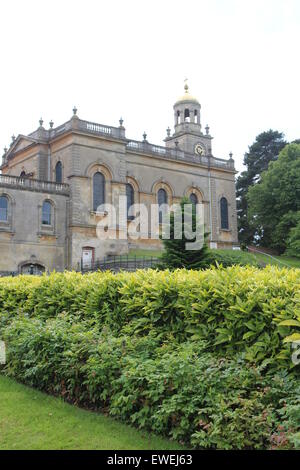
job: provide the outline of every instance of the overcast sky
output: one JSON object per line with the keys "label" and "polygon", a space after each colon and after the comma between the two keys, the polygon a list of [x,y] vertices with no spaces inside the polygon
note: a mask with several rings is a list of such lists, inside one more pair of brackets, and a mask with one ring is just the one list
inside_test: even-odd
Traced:
{"label": "overcast sky", "polygon": [[213,155],[226,159],[230,151],[234,153],[237,169],[242,170],[243,155],[258,133],[272,128],[284,132],[288,141],[300,137],[300,60],[300,0],[107,0],[52,0],[48,2],[40,0],[9,0],[0,2],[1,85],[0,90],[0,149],[10,144],[12,134],[26,134],[38,127],[38,121],[42,116],[48,129],[50,119],[56,126],[71,118],[73,105],[77,105],[79,118],[117,127],[119,118],[123,117],[127,137],[141,140],[145,130],[150,142],[163,145],[167,126],[173,127],[173,104],[183,92],[184,79],[189,78],[190,92],[198,98],[202,106],[202,125],[209,123],[213,137]]}

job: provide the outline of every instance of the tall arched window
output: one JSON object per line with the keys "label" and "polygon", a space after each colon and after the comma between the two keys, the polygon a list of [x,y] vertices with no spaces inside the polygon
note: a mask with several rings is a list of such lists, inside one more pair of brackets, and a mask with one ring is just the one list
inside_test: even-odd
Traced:
{"label": "tall arched window", "polygon": [[165,190],[161,188],[158,192],[158,196],[159,214],[159,223],[162,223],[162,220],[163,208],[160,207],[164,204],[167,204],[168,200],[167,194]]}
{"label": "tall arched window", "polygon": [[198,199],[196,194],[192,193],[191,193],[189,198],[191,203],[194,205],[197,205],[198,203]]}
{"label": "tall arched window", "polygon": [[229,229],[228,209],[228,203],[226,198],[224,197],[222,197],[220,201],[220,205],[221,221],[221,229],[225,229],[225,230]]}
{"label": "tall arched window", "polygon": [[52,205],[49,201],[45,201],[43,202],[42,211],[42,224],[45,225],[51,225],[52,221]]}
{"label": "tall arched window", "polygon": [[105,203],[105,178],[103,174],[99,172],[98,172],[94,174],[93,179],[93,211],[96,212],[99,206]]}
{"label": "tall arched window", "polygon": [[134,216],[133,215],[129,215],[129,211],[130,207],[134,204],[134,190],[132,185],[128,183],[127,182],[126,186],[127,208],[127,219],[129,220],[133,220],[134,218]]}
{"label": "tall arched window", "polygon": [[5,196],[1,196],[0,199],[0,221],[5,222],[9,221],[8,220],[8,198]]}
{"label": "tall arched window", "polygon": [[58,183],[62,183],[62,163],[59,161],[58,161],[55,168],[55,182]]}

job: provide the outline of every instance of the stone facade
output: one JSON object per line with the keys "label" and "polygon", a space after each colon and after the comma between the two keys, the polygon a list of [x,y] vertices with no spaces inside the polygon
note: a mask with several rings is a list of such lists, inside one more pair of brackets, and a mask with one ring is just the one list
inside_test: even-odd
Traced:
{"label": "stone facade", "polygon": [[[126,138],[122,120],[119,127],[111,127],[78,119],[76,108],[70,121],[58,127],[45,130],[41,119],[39,128],[28,136],[19,135],[4,153],[0,178],[0,198],[6,198],[7,206],[0,219],[0,272],[26,272],[30,269],[43,270],[79,269],[84,251],[92,253],[93,259],[100,259],[109,254],[127,253],[130,247],[158,248],[161,241],[152,239],[98,240],[95,227],[102,215],[94,210],[93,179],[95,173],[101,173],[105,180],[105,202],[114,204],[118,208],[119,195],[126,195],[126,184],[131,184],[135,203],[143,203],[148,208],[157,202],[159,189],[165,189],[168,205],[180,201],[183,195],[195,195],[199,203],[204,203],[205,223],[210,235],[211,247],[231,249],[237,245],[237,229],[234,161],[215,158],[212,152],[212,139],[207,126],[203,134],[201,124],[201,107],[198,101],[190,95],[186,86],[185,95],[174,104],[175,128],[174,134],[168,129],[164,147],[150,144],[144,135],[144,141],[133,141]],[[222,198],[226,200],[228,212],[227,226],[222,228],[220,206]],[[48,202],[50,224],[45,224],[43,220],[43,205]],[[61,167],[61,181],[57,180],[56,166],[60,162]]]}

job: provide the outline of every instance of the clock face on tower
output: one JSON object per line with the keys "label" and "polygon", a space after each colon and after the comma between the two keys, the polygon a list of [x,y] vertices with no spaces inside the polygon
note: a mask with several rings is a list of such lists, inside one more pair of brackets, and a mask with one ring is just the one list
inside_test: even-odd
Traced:
{"label": "clock face on tower", "polygon": [[195,146],[195,154],[202,156],[205,154],[205,150],[203,146],[201,145],[203,144],[197,143]]}

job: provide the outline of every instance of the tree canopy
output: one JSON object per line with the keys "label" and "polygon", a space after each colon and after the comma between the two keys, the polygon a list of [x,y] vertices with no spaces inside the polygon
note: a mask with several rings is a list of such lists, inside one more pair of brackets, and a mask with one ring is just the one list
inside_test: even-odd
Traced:
{"label": "tree canopy", "polygon": [[250,146],[248,151],[244,157],[244,165],[246,165],[247,170],[241,173],[237,180],[237,202],[238,222],[239,238],[241,243],[245,244],[252,243],[257,231],[256,224],[251,222],[248,212],[248,206],[247,193],[250,187],[259,182],[262,172],[267,170],[270,163],[278,158],[280,151],[284,148],[286,144],[283,133],[277,131],[269,130],[258,135],[254,143]]}
{"label": "tree canopy", "polygon": [[300,203],[300,144],[288,144],[281,152],[277,160],[269,164],[268,170],[262,173],[259,184],[255,184],[249,188],[247,196],[247,201],[249,212],[248,217],[255,226],[261,245],[270,247],[282,252],[286,249],[292,228],[296,227],[299,219]]}

